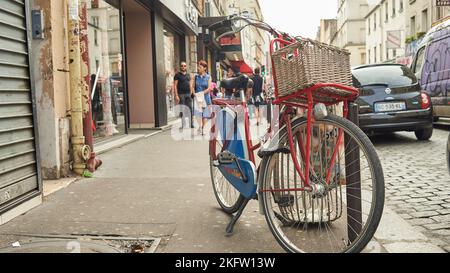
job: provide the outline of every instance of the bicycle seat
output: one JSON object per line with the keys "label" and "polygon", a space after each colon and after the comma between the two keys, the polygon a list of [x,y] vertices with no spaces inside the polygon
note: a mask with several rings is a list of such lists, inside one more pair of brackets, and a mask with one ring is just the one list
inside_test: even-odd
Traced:
{"label": "bicycle seat", "polygon": [[247,86],[248,80],[249,82],[249,78],[247,75],[243,74],[236,77],[223,80],[222,80],[221,84],[221,88],[230,89],[240,89]]}

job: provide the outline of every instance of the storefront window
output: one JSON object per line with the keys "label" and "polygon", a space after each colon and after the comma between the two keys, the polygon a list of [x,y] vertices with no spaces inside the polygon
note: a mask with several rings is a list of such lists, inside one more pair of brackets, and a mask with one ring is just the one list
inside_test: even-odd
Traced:
{"label": "storefront window", "polygon": [[168,27],[164,27],[164,44],[165,64],[166,86],[166,100],[168,112],[168,121],[176,120],[175,105],[175,100],[173,96],[173,80],[175,75],[178,71],[180,62],[180,40],[179,35],[172,31]]}
{"label": "storefront window", "polygon": [[120,14],[119,10],[115,7],[102,0],[91,1],[88,10],[88,31],[90,68],[92,92],[92,111],[95,129],[94,136],[98,141],[102,139],[125,133],[124,92],[123,84],[122,57],[121,37]]}

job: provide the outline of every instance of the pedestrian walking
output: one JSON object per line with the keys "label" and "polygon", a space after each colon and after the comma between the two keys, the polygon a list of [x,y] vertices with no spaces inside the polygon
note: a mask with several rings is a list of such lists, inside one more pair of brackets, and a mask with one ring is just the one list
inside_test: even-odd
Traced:
{"label": "pedestrian walking", "polygon": [[[181,62],[180,67],[180,71],[175,75],[174,80],[174,96],[177,104],[183,106],[180,112],[180,117],[182,121],[181,129],[183,129],[185,125],[185,118],[189,118],[190,127],[194,129],[193,120],[193,113],[191,93],[190,87],[191,77],[187,70],[187,66],[186,62]],[[189,113],[187,113],[188,111],[189,108]]]}
{"label": "pedestrian walking", "polygon": [[212,88],[212,83],[211,76],[207,73],[207,69],[208,65],[206,61],[202,60],[198,62],[198,72],[195,77],[191,79],[191,95],[195,102],[195,108],[194,112],[198,122],[199,126],[198,133],[204,135],[204,129],[208,121],[211,117],[211,111],[210,107],[212,104],[211,94]]}
{"label": "pedestrian walking", "polygon": [[264,99],[262,98],[266,96],[266,91],[264,85],[264,81],[260,74],[260,68],[256,68],[254,71],[254,75],[250,78],[253,82],[253,86],[251,92],[251,99],[255,107],[255,113],[257,122],[257,126],[259,126],[261,121],[261,114],[260,107],[263,103]]}

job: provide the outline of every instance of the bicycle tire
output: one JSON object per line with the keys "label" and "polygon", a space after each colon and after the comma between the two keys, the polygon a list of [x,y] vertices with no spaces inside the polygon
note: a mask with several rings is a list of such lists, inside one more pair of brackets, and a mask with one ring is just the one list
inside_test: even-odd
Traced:
{"label": "bicycle tire", "polygon": [[[209,152],[210,156],[210,170],[211,180],[215,196],[218,203],[224,212],[228,214],[232,214],[238,211],[242,204],[245,200],[245,197],[236,190],[233,186],[213,164],[214,160],[213,154],[215,153],[212,147],[216,145],[217,141],[217,137],[214,137],[210,142]],[[227,194],[232,199],[227,201]]]}
{"label": "bicycle tire", "polygon": [[[353,123],[343,118],[332,115],[316,122],[315,124],[331,124],[342,129],[348,137],[352,137],[355,142],[368,160],[373,191],[371,195],[372,199],[368,213],[366,223],[361,227],[361,231],[353,241],[344,238],[342,249],[338,251],[348,253],[361,252],[373,237],[378,226],[383,212],[384,202],[384,178],[382,166],[373,145],[365,134]],[[264,158],[261,164],[260,181],[259,179],[260,196],[265,217],[271,231],[276,240],[285,251],[294,253],[299,252],[331,252],[333,251],[322,249],[311,249],[315,245],[319,247],[325,244],[321,239],[314,243],[311,238],[302,241],[305,245],[299,246],[294,243],[283,230],[288,223],[292,229],[296,228],[296,237],[301,233],[307,238],[309,217],[306,206],[304,206],[304,219],[299,219],[296,227],[290,214],[285,212],[276,212],[275,209],[282,211],[280,204],[271,207],[271,200],[276,198],[271,185],[272,176],[269,172],[276,172],[273,166],[278,166],[280,163],[273,163],[281,157],[278,153]],[[321,218],[318,224],[320,234],[322,224],[325,226],[325,231],[339,230],[335,227],[344,217],[341,215],[339,219],[332,220],[329,214],[324,218]],[[306,118],[299,118],[292,121],[292,131],[295,132],[300,128],[306,126],[307,122]],[[287,129],[285,125],[280,131],[279,136],[280,144],[287,140]],[[285,205],[290,206],[300,211],[297,202],[297,209],[291,203],[296,202],[295,197],[293,202],[291,194],[285,200]],[[336,242],[340,242],[339,237],[327,237],[331,244],[333,238]],[[353,189],[353,184],[349,184],[345,191],[346,194]],[[336,183],[336,193],[338,187],[341,188],[341,198],[342,200],[342,187],[346,185]],[[346,227],[349,233],[351,229],[348,223]],[[314,215],[315,209],[312,206],[311,214]],[[310,197],[311,203],[314,204],[314,198]],[[345,203],[341,200],[342,211]],[[303,231],[298,230],[301,224],[303,227]],[[312,228],[309,233],[315,235]],[[347,199],[347,212],[349,212],[348,203]],[[361,194],[361,204],[364,199]],[[364,167],[361,172],[366,172]],[[312,227],[314,220],[314,216],[311,224]],[[349,219],[349,213],[347,213],[347,219]],[[324,216],[323,210],[320,215]],[[316,210],[321,211],[317,206]],[[304,195],[306,200],[307,194]],[[350,176],[354,176],[353,172]]]}

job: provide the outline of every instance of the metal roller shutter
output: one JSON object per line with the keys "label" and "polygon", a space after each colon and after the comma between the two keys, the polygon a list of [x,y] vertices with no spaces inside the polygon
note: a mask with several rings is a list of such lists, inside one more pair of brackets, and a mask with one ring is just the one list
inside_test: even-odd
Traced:
{"label": "metal roller shutter", "polygon": [[0,212],[13,203],[19,202],[31,193],[39,191],[39,181],[36,143],[34,125],[31,81],[30,77],[26,11],[26,0],[0,0],[0,6]]}

